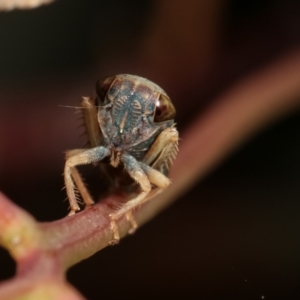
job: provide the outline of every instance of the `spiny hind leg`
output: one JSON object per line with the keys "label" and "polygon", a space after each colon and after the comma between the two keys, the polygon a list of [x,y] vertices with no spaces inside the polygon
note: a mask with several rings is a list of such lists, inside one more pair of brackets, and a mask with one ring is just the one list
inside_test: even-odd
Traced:
{"label": "spiny hind leg", "polygon": [[90,147],[96,147],[101,145],[102,137],[102,136],[99,125],[98,118],[98,109],[97,107],[94,99],[90,97],[82,97],[81,104],[84,123],[88,137]]}
{"label": "spiny hind leg", "polygon": [[[91,197],[89,192],[86,187],[82,177],[80,173],[78,171],[76,167],[72,167],[70,170],[71,172],[71,176],[75,184],[75,186],[73,183],[73,188],[74,190],[76,186],[81,195],[82,198],[86,206],[90,206],[94,204],[94,202]],[[69,158],[78,154],[86,151],[86,149],[73,149],[75,150],[70,150],[66,152],[66,159],[70,159]],[[70,214],[74,214],[74,210],[71,210]],[[76,198],[76,202],[77,206],[78,206],[77,202],[78,202]],[[76,208],[78,208],[79,211],[79,207]]]}
{"label": "spiny hind leg", "polygon": [[125,154],[122,158],[125,168],[131,177],[141,186],[142,192],[134,198],[122,206],[114,213],[110,214],[111,224],[111,228],[113,232],[113,239],[110,244],[115,244],[119,242],[120,237],[116,221],[125,215],[127,219],[131,224],[131,228],[129,233],[133,233],[138,226],[133,216],[134,209],[152,198],[147,196],[151,194],[151,183],[157,186],[158,190],[162,190],[168,186],[170,182],[168,178],[164,175],[158,171],[153,169],[145,164],[139,162],[133,157]]}
{"label": "spiny hind leg", "polygon": [[178,132],[174,126],[173,127],[167,128],[160,133],[145,155],[142,160],[143,163],[154,168],[154,169],[161,170],[166,169],[168,170],[172,162],[178,151],[178,141],[179,139]]}
{"label": "spiny hind leg", "polygon": [[76,197],[75,187],[75,183],[86,205],[91,205],[93,202],[84,184],[80,175],[76,169],[76,166],[81,165],[88,164],[100,161],[105,157],[109,155],[109,150],[106,148],[102,146],[86,150],[87,149],[78,149],[72,150],[67,152],[66,161],[64,171],[64,178],[66,190],[71,210],[69,214],[70,215],[77,213],[75,212],[80,210]]}
{"label": "spiny hind leg", "polygon": [[[92,148],[100,146],[102,137],[99,126],[97,115],[97,108],[96,103],[94,98],[88,97],[83,97],[80,103],[82,108],[82,114],[87,135],[88,135],[89,144]],[[76,167],[71,167],[70,172],[73,180],[80,193],[85,205],[90,207],[94,202],[84,183],[83,179]],[[88,149],[74,149],[66,152],[66,159],[70,158],[86,151]],[[75,199],[72,195],[69,199],[70,203],[72,201],[70,214],[73,214],[75,211],[80,209],[76,200],[76,205],[71,199]],[[75,189],[74,183],[72,186],[72,181],[68,180],[69,189]]]}

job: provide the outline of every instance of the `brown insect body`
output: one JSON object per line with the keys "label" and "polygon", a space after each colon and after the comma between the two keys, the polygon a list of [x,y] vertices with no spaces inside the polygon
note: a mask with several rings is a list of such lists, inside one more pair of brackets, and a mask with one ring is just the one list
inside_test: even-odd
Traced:
{"label": "brown insect body", "polygon": [[[164,122],[154,123],[154,112],[161,93],[165,93],[160,87],[140,77],[124,75],[120,75],[115,78],[103,101],[96,97],[96,103],[98,107],[98,121],[103,139],[101,144],[111,150],[110,163],[113,167],[119,166],[121,154],[126,153],[134,157],[138,160],[141,160],[160,132],[167,128],[171,127],[174,123],[173,119]],[[116,171],[121,169],[114,169],[108,168],[107,172],[112,172],[116,175]],[[114,176],[113,180],[117,181],[122,178],[118,176]],[[125,175],[122,167],[120,174]],[[101,89],[101,82],[98,89]],[[164,173],[167,171],[161,168]]]}
{"label": "brown insect body", "polygon": [[[71,207],[71,214],[80,209],[76,201],[75,184],[87,206],[93,203],[82,181],[80,176],[75,167],[80,164],[99,163],[110,176],[113,182],[114,187],[122,187],[128,191],[128,176],[135,183],[136,191],[141,191],[138,195],[126,203],[121,209],[110,215],[113,234],[113,242],[117,242],[119,237],[116,220],[125,215],[132,225],[133,231],[137,226],[132,214],[133,209],[147,200],[153,185],[159,193],[171,183],[166,176],[170,165],[177,152],[178,133],[174,126],[175,109],[170,99],[160,87],[144,78],[131,75],[117,75],[100,80],[96,86],[98,96],[95,100],[91,98],[83,98],[82,103],[84,119],[91,149],[78,149],[67,152],[67,159],[65,169],[65,181],[67,192]],[[104,164],[108,160],[110,165]]]}

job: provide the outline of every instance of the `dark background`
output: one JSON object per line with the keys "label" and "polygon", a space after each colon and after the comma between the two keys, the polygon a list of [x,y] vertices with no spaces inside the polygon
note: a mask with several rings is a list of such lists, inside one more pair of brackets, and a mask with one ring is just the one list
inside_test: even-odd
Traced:
{"label": "dark background", "polygon": [[[94,95],[94,81],[103,76],[119,73],[131,73],[144,76],[158,83],[170,94],[178,110],[177,125],[181,131],[219,95],[242,78],[270,64],[300,46],[300,2],[291,0],[173,1],[141,1],[57,0],[53,4],[29,11],[0,12],[0,188],[6,195],[41,221],[50,221],[63,217],[67,212],[62,175],[64,160],[63,151],[81,146],[84,138],[79,138],[75,111],[58,105],[77,105],[82,95]],[[295,111],[262,131],[237,150],[195,187],[155,219],[138,230],[136,234],[121,241],[120,245],[107,248],[72,268],[68,273],[68,279],[88,299],[142,298],[147,299],[165,298],[242,299],[299,299],[300,259],[300,172],[299,111]],[[0,248],[0,279],[10,278],[14,273],[14,263],[4,250]],[[90,176],[91,186],[97,182],[94,176]]]}

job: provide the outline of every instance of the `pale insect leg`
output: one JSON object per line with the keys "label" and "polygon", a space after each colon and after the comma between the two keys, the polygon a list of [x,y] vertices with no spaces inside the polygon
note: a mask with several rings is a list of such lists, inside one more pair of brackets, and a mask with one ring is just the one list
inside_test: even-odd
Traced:
{"label": "pale insect leg", "polygon": [[90,206],[94,204],[94,202],[91,196],[84,183],[80,174],[76,168],[72,168],[71,171],[71,175],[77,187],[80,192],[82,198],[84,202],[85,206]]}
{"label": "pale insect leg", "polygon": [[[80,210],[79,206],[76,199],[75,187],[74,182],[75,182],[78,189],[83,198],[84,202],[89,205],[92,201],[90,196],[84,185],[84,184],[80,175],[75,168],[79,165],[88,164],[101,161],[104,158],[110,154],[110,151],[106,148],[101,146],[94,148],[88,150],[80,149],[73,150],[68,153],[75,154],[71,156],[68,155],[66,160],[64,172],[64,177],[66,189],[70,205],[71,210],[69,214],[70,215],[74,214],[75,212]],[[88,198],[84,198],[87,194]]]}
{"label": "pale insect leg", "polygon": [[102,136],[101,133],[97,115],[98,113],[98,109],[93,98],[89,97],[83,97],[81,101],[82,111],[84,122],[84,123],[88,137],[90,146],[92,147],[96,147],[101,145]]}
{"label": "pale insect leg", "polygon": [[[134,209],[144,203],[151,199],[153,197],[147,197],[151,194],[154,196],[164,189],[170,184],[170,180],[164,175],[160,172],[144,164],[137,161],[133,157],[128,155],[124,155],[123,158],[124,167],[132,178],[141,186],[142,192],[138,196],[133,199],[129,201],[118,210],[114,213],[110,214],[111,222],[111,226],[113,233],[113,239],[111,243],[113,244],[118,242],[120,238],[116,222],[118,219],[125,215],[127,219],[131,224],[132,228],[130,229],[129,233],[133,233],[138,226],[132,214]],[[151,192],[151,183],[157,187],[157,191],[153,195]]]}
{"label": "pale insect leg", "polygon": [[147,165],[143,163],[139,163],[141,167],[147,176],[150,182],[157,187],[157,188],[162,190],[168,187],[171,182],[169,178],[160,172]]}
{"label": "pale insect leg", "polygon": [[145,155],[141,161],[147,165],[150,165],[156,169],[158,169],[164,163],[168,168],[172,160],[176,154],[178,150],[178,132],[175,127],[171,127],[166,129],[161,132]]}
{"label": "pale insect leg", "polygon": [[137,224],[134,219],[132,214],[132,210],[143,202],[143,200],[151,190],[151,185],[146,175],[136,159],[129,155],[122,155],[122,159],[124,167],[130,176],[141,186],[142,192],[137,196],[133,199],[129,201],[114,213],[110,214],[111,223],[111,227],[113,234],[113,239],[110,244],[118,243],[120,239],[118,228],[116,222],[118,219],[125,215],[130,223],[132,227],[130,231],[133,232],[137,228]]}

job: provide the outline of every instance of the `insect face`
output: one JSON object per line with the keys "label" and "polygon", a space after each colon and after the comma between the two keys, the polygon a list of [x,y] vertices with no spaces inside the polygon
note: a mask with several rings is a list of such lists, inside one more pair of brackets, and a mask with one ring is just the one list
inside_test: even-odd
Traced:
{"label": "insect face", "polygon": [[98,118],[99,123],[104,139],[105,146],[111,146],[130,151],[130,148],[146,143],[147,139],[151,143],[157,134],[166,128],[172,126],[175,113],[175,109],[171,101],[164,91],[157,85],[145,79],[136,76],[128,75],[119,75],[106,78],[102,80],[98,81],[96,89],[97,90]]}

